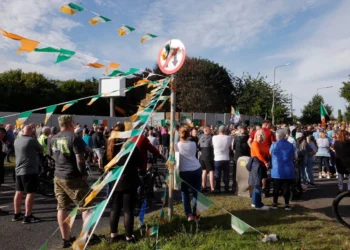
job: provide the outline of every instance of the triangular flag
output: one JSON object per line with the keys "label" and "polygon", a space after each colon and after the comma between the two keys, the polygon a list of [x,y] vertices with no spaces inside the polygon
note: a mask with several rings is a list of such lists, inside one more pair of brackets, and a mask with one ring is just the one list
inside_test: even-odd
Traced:
{"label": "triangular flag", "polygon": [[135,30],[136,29],[130,26],[125,25],[121,26],[118,30],[118,34],[121,36],[124,36]]}
{"label": "triangular flag", "polygon": [[135,143],[128,140],[128,141],[124,143],[122,148],[118,154],[104,167],[104,170],[107,171],[112,168],[117,164],[121,157],[122,157],[127,154],[131,152],[134,148]]}
{"label": "triangular flag", "polygon": [[160,218],[159,218],[161,223],[165,224],[166,223],[165,219],[165,215],[164,208],[162,208],[160,216]]}
{"label": "triangular flag", "polygon": [[320,105],[320,110],[321,120],[322,126],[325,126],[326,124],[330,119],[327,111],[322,103]]}
{"label": "triangular flag", "polygon": [[145,198],[142,205],[142,206],[140,210],[138,218],[139,218],[140,225],[143,226],[144,224],[144,218],[146,211],[147,204],[147,200]]}
{"label": "triangular flag", "polygon": [[5,117],[1,117],[3,118],[0,118],[0,124],[4,122],[6,118]]}
{"label": "triangular flag", "polygon": [[89,20],[89,22],[91,25],[95,25],[99,23],[109,22],[112,21],[112,20],[103,16],[99,16],[101,15],[97,16]]}
{"label": "triangular flag", "polygon": [[123,75],[126,73],[124,72],[119,70],[115,70],[109,75],[107,76],[111,77]]}
{"label": "triangular flag", "polygon": [[141,38],[140,42],[143,43],[147,41],[148,40],[156,38],[157,36],[149,33],[145,35]]}
{"label": "triangular flag", "polygon": [[19,128],[23,125],[28,118],[29,118],[33,111],[25,111],[27,112],[20,113],[17,120],[16,121],[16,127]]}
{"label": "triangular flag", "polygon": [[61,112],[63,112],[73,105],[74,104],[78,102],[77,100],[72,100],[74,101],[71,101],[64,105]]}
{"label": "triangular flag", "polygon": [[98,99],[103,95],[100,94],[98,95],[96,95],[93,97],[92,98],[88,104],[86,104],[90,106],[91,105]]}
{"label": "triangular flag", "polygon": [[197,197],[197,215],[200,215],[202,213],[211,206],[214,205],[214,202],[210,200],[205,196],[202,193],[198,192]]}
{"label": "triangular flag", "polygon": [[165,205],[166,201],[166,197],[167,193],[166,190],[165,190],[162,195],[161,200],[162,204]]}
{"label": "triangular flag", "polygon": [[231,225],[232,229],[236,231],[237,233],[242,234],[248,230],[248,229],[252,227],[246,223],[245,222],[241,220],[237,217],[233,215],[231,215]]}
{"label": "triangular flag", "polygon": [[156,225],[148,229],[147,230],[146,234],[147,236],[151,236],[153,235],[158,234],[159,229],[159,225]]}
{"label": "triangular flag", "polygon": [[134,84],[135,88],[137,86],[141,86],[147,84],[145,83],[151,82],[147,79],[142,79],[140,80]]}
{"label": "triangular flag", "polygon": [[114,62],[110,62],[109,66],[107,67],[106,68],[106,73],[108,73],[109,69],[113,68],[114,69],[118,68],[120,65],[120,64]]}
{"label": "triangular flag", "polygon": [[20,52],[23,51],[30,52],[34,51],[34,50],[38,45],[41,42],[39,42],[25,38],[20,41],[22,46],[22,47],[17,50],[18,54],[22,53]]}
{"label": "triangular flag", "polygon": [[76,206],[64,221],[64,222],[68,224],[71,229],[72,229],[73,224],[75,220],[78,210],[78,206]]}
{"label": "triangular flag", "polygon": [[127,122],[124,122],[125,130],[126,131],[132,130],[134,128],[133,123],[129,122],[125,121]]}
{"label": "triangular flag", "polygon": [[137,69],[138,68],[130,68],[129,71],[124,73],[123,75],[126,76],[133,74],[141,70]]}
{"label": "triangular flag", "polygon": [[73,51],[68,50],[64,49],[61,48],[60,51],[60,53],[57,58],[56,63],[59,63],[66,60],[70,59],[71,57],[75,55],[75,52]]}
{"label": "triangular flag", "polygon": [[39,250],[47,250],[48,244],[49,241],[47,239],[42,246],[41,246]]}
{"label": "triangular flag", "polygon": [[58,49],[51,47],[47,47],[43,48],[35,48],[34,51],[37,52],[46,52],[53,53],[60,52],[60,49]]}
{"label": "triangular flag", "polygon": [[60,11],[67,14],[72,15],[77,14],[75,13],[80,12],[84,10],[84,8],[78,5],[72,3],[68,3],[70,4],[61,7]]}
{"label": "triangular flag", "polygon": [[89,63],[85,65],[87,66],[95,68],[100,68],[105,67],[105,65],[95,62],[93,63]]}
{"label": "triangular flag", "polygon": [[54,112],[57,106],[58,105],[54,105],[46,107],[46,114],[44,124],[46,124],[50,118],[51,116]]}
{"label": "triangular flag", "polygon": [[135,130],[121,131],[112,131],[111,136],[110,134],[109,140],[114,139],[126,139],[131,138],[137,136],[141,134],[143,130],[141,129],[133,129]]}
{"label": "triangular flag", "polygon": [[20,36],[12,33],[9,33],[5,31],[0,29],[0,33],[4,34],[2,35],[9,38],[10,38],[14,40],[18,40],[27,39],[25,38]]}

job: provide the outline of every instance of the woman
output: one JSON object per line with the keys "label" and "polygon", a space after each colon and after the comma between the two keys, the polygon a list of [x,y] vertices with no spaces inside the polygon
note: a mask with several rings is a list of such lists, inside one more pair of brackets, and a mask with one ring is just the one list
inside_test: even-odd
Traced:
{"label": "woman", "polygon": [[[190,133],[188,127],[181,127],[179,131],[179,135],[180,139],[175,148],[177,152],[179,152],[180,157],[179,165],[180,177],[184,180],[181,184],[181,189],[182,199],[184,206],[184,211],[188,221],[199,221],[199,216],[197,213],[197,198],[198,190],[200,190],[201,186],[202,169],[198,160],[196,157],[197,145],[193,141],[189,141]],[[191,187],[193,195],[193,199],[192,210],[191,208],[189,190]]]}
{"label": "woman", "polygon": [[297,145],[296,145],[298,157],[299,168],[301,180],[301,185],[304,190],[308,187],[306,186],[307,182],[307,163],[309,151],[310,151],[309,146],[304,136],[302,136],[297,139]]}
{"label": "woman", "polygon": [[[262,129],[258,129],[254,137],[254,139],[251,145],[251,157],[257,159],[259,164],[258,168],[259,174],[259,179],[261,179],[262,185],[255,185],[253,186],[254,188],[252,196],[252,207],[253,207],[258,210],[269,210],[269,207],[264,205],[261,200],[261,190],[266,188],[267,171],[268,167],[268,163],[266,159],[270,156],[269,153],[264,150],[264,146],[263,143],[265,139],[265,133]],[[251,170],[250,174],[254,174]]]}
{"label": "woman", "polygon": [[93,144],[91,134],[90,136],[90,132],[86,127],[83,131],[83,139],[85,143],[88,147],[93,148]]}
{"label": "woman", "polygon": [[[0,128],[0,187],[4,182],[5,172],[4,165],[4,161],[7,154],[7,146],[5,141],[6,131],[4,128]],[[1,208],[0,211],[0,215],[7,215],[10,213],[7,211],[3,211]]]}
{"label": "woman", "polygon": [[[349,175],[350,173],[350,141],[344,130],[340,130],[337,135],[337,141],[335,141],[333,147],[335,154],[335,158],[336,166],[338,174],[338,188],[339,192],[343,191],[343,178],[345,174]],[[348,192],[350,189],[350,178],[348,178],[348,182],[347,186]]]}
{"label": "woman", "polygon": [[313,186],[315,186],[314,181],[313,173],[314,161],[314,156],[316,155],[317,151],[316,140],[315,142],[314,136],[311,135],[307,137],[308,149],[309,149],[308,153],[307,164],[307,173],[308,185]]}
{"label": "woman", "polygon": [[[122,239],[122,237],[118,236],[118,226],[122,208],[123,210],[124,216],[125,238],[128,243],[135,243],[135,239],[133,235],[134,218],[134,214],[133,214],[136,202],[137,190],[139,183],[137,168],[142,165],[139,151],[136,146],[123,172],[120,177],[118,184],[112,195],[111,202],[110,221],[111,237],[110,242],[113,243]],[[125,142],[126,140],[116,139],[116,134],[119,130],[121,132],[125,130],[124,124],[120,123],[115,126],[108,141],[107,150],[107,160],[110,161],[119,153],[124,143],[130,143],[129,141]],[[120,159],[117,164],[119,166],[123,166],[125,163],[129,155],[127,154]],[[110,183],[110,189],[114,187],[115,182]]]}
{"label": "woman", "polygon": [[330,179],[329,165],[330,155],[330,144],[328,139],[325,133],[324,132],[320,132],[319,137],[317,140],[318,152],[317,150],[316,157],[318,158],[319,168],[319,179],[322,179],[322,164],[324,164],[325,170],[325,171],[327,174],[327,179]]}

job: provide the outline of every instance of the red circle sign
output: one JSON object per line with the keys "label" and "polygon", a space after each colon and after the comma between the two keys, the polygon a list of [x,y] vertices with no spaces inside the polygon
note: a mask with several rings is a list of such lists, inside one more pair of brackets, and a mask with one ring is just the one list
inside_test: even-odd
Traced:
{"label": "red circle sign", "polygon": [[183,44],[180,40],[174,39],[172,39],[165,43],[161,50],[160,51],[158,57],[158,65],[160,69],[163,73],[168,74],[168,75],[173,74],[179,70],[182,66],[185,60],[186,56],[186,52],[185,48]]}

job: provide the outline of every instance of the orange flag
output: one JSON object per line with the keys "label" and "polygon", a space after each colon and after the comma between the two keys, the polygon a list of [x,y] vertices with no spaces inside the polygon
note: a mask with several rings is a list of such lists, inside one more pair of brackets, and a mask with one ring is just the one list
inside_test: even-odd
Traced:
{"label": "orange flag", "polygon": [[31,52],[37,47],[40,42],[39,42],[32,40],[24,38],[21,41],[21,43],[22,47],[17,50],[18,54],[22,53],[20,52],[22,51]]}
{"label": "orange flag", "polygon": [[117,106],[114,107],[116,111],[117,111],[125,116],[126,115],[126,111],[123,109]]}
{"label": "orange flag", "polygon": [[26,38],[19,36],[15,34],[9,33],[5,31],[0,29],[0,31],[3,35],[4,36],[5,36],[14,40],[21,40]]}
{"label": "orange flag", "polygon": [[85,65],[88,66],[95,68],[100,68],[104,67],[104,65],[96,62],[92,63],[89,63]]}
{"label": "orange flag", "polygon": [[106,66],[106,71],[108,74],[108,70],[112,68],[113,69],[115,69],[119,67],[121,65],[119,64],[114,62],[110,62],[110,64],[107,68]]}

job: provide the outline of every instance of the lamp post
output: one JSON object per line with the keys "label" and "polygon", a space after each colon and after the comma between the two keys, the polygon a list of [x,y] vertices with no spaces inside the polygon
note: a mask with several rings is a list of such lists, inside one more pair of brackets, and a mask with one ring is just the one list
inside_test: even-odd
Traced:
{"label": "lamp post", "polygon": [[329,86],[325,87],[317,88],[317,94],[318,96],[318,91],[321,89],[332,88],[334,86]]}
{"label": "lamp post", "polygon": [[275,122],[274,122],[275,120],[274,110],[275,100],[275,85],[276,73],[276,69],[282,67],[288,66],[292,63],[287,63],[285,64],[276,66],[274,69],[274,79],[273,92],[273,96],[272,111],[272,123],[274,126]]}

